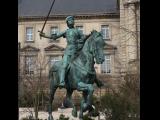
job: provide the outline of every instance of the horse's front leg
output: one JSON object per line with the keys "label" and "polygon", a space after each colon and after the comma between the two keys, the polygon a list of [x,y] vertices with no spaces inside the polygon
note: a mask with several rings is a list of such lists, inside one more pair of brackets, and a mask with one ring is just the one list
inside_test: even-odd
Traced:
{"label": "horse's front leg", "polygon": [[82,119],[83,119],[83,111],[84,113],[87,109],[87,103],[86,105],[87,101],[87,91],[85,89],[83,92],[83,99],[81,100],[80,111],[79,118]]}
{"label": "horse's front leg", "polygon": [[94,89],[93,84],[86,84],[82,82],[81,81],[78,85],[78,90],[81,91],[85,92],[86,93],[85,96],[86,97],[87,95],[87,99],[85,100],[87,104],[85,108],[84,109],[85,112],[85,109],[93,107],[92,106],[92,100]]}
{"label": "horse's front leg", "polygon": [[83,120],[83,106],[85,102],[84,97],[81,101],[80,105],[80,109],[79,118],[81,120]]}
{"label": "horse's front leg", "polygon": [[87,99],[87,103],[91,109],[92,107],[93,101],[92,97],[93,99],[93,95],[94,89],[93,84],[89,84],[87,85],[88,87],[87,86],[88,91],[87,89],[88,93]]}
{"label": "horse's front leg", "polygon": [[68,108],[69,107],[73,108],[72,113],[73,116],[76,117],[77,117],[77,110],[75,105],[73,104],[72,97],[73,90],[71,89],[67,89],[67,92],[65,101],[63,102],[64,106]]}
{"label": "horse's front leg", "polygon": [[88,91],[88,87],[87,84],[86,84],[82,82],[81,82],[79,83],[78,84],[78,88],[77,89],[78,91],[82,91],[83,93],[83,99],[81,101],[80,108],[79,119],[82,120],[83,120],[83,112],[85,112],[86,111],[88,107],[87,102]]}
{"label": "horse's front leg", "polygon": [[91,84],[87,84],[80,82],[78,85],[78,89],[79,91],[83,91],[83,101],[82,99],[81,104],[80,115],[79,113],[80,118],[83,118],[83,112],[86,112],[87,110],[91,111],[93,109],[92,106],[93,103],[92,100],[94,89],[93,85]]}

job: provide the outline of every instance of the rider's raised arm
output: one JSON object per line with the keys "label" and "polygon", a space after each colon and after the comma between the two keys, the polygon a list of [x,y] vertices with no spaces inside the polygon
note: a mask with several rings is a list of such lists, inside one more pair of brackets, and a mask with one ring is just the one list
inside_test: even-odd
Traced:
{"label": "rider's raised arm", "polygon": [[65,38],[66,31],[63,31],[65,32],[61,32],[56,34],[51,34],[51,39],[54,40],[59,39],[57,38],[64,37]]}
{"label": "rider's raised arm", "polygon": [[50,35],[46,35],[45,33],[41,32],[39,33],[40,37],[48,38],[51,39],[53,37]]}

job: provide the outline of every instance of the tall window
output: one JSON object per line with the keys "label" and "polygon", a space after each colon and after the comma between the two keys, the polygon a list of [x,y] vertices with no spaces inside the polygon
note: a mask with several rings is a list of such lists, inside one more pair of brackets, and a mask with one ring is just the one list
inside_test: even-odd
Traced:
{"label": "tall window", "polygon": [[110,39],[109,30],[109,26],[107,25],[103,25],[101,26],[101,30],[103,37],[103,39],[108,40]]}
{"label": "tall window", "polygon": [[111,73],[111,55],[105,55],[105,60],[101,66],[101,73],[107,73],[105,74]]}
{"label": "tall window", "polygon": [[83,35],[84,29],[83,31],[83,26],[76,26],[76,27]]}
{"label": "tall window", "polygon": [[26,30],[26,41],[33,41],[33,27],[27,27]]}
{"label": "tall window", "polygon": [[61,60],[63,58],[60,56],[50,56],[50,67],[56,62]]}
{"label": "tall window", "polygon": [[25,59],[25,74],[31,75],[34,74],[34,57],[32,56],[26,56]]}
{"label": "tall window", "polygon": [[57,26],[53,26],[52,28],[51,26],[50,33],[53,34],[57,34],[59,31]]}

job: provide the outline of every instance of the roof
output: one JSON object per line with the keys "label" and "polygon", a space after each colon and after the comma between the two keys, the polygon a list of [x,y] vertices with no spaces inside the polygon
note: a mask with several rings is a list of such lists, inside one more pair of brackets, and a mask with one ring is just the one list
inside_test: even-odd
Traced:
{"label": "roof", "polygon": [[[55,0],[55,2],[52,10],[50,14],[50,16],[59,15],[84,15],[105,14],[111,14],[118,13],[117,4],[117,0]],[[21,17],[45,17],[48,13],[51,5],[53,1],[54,0],[19,0],[18,3],[18,16]]]}

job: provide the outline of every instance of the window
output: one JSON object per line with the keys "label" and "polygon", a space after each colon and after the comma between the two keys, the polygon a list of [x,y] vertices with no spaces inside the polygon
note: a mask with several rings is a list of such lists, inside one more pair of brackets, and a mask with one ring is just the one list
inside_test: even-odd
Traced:
{"label": "window", "polygon": [[103,39],[108,40],[110,39],[109,32],[109,26],[107,25],[103,25],[101,26],[101,30],[103,37]]}
{"label": "window", "polygon": [[51,27],[50,32],[50,34],[57,34],[59,31],[57,26],[53,26],[55,27]]}
{"label": "window", "polygon": [[50,67],[56,62],[61,60],[63,58],[60,56],[50,56]]}
{"label": "window", "polygon": [[[53,34],[57,34],[59,31],[58,27],[56,26],[54,26],[50,28],[50,34],[52,35]],[[58,40],[56,40],[53,42],[58,42]],[[49,41],[50,42],[52,42],[51,38]]]}
{"label": "window", "polygon": [[104,61],[102,65],[101,63],[101,73],[107,73],[105,74],[111,73],[111,55],[105,55],[105,61]]}
{"label": "window", "polygon": [[34,57],[32,56],[26,56],[25,59],[25,74],[31,75],[34,74]]}
{"label": "window", "polygon": [[83,35],[84,30],[83,32],[83,26],[76,26],[76,27]]}
{"label": "window", "polygon": [[33,41],[33,27],[27,27],[26,30],[26,41]]}

